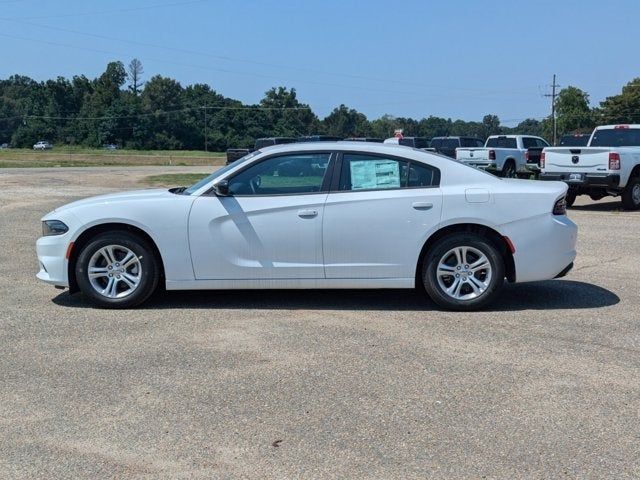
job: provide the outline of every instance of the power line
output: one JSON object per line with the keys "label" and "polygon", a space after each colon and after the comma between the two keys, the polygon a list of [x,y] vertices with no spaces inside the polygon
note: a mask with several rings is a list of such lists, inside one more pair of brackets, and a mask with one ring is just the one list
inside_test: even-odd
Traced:
{"label": "power line", "polygon": [[[426,88],[455,90],[489,94],[502,94],[507,93],[529,95],[533,93],[522,90],[506,91],[486,90],[474,88],[437,85],[426,85],[422,83],[389,78],[381,78],[341,72],[328,72],[315,69],[237,58],[195,50],[155,44],[91,33],[70,29],[22,21],[18,19],[4,17],[0,17],[1,21],[17,23],[55,31],[59,31],[72,34],[152,48],[207,57],[229,62],[243,63],[266,67],[282,69],[288,69],[303,72],[361,80],[367,80],[391,84],[402,84]],[[227,70],[221,70],[230,73],[239,73]],[[325,84],[331,86],[339,86],[341,85]],[[323,84],[315,81],[310,83]],[[400,93],[396,91],[388,93]],[[245,75],[250,73],[240,73]]]}
{"label": "power line", "polygon": [[42,16],[14,17],[9,18],[6,20],[17,20],[15,21],[23,20],[46,19],[63,18],[87,16],[105,15],[121,13],[127,13],[137,11],[149,10],[177,6],[181,6],[199,3],[204,3],[210,0],[190,0],[186,1],[151,5],[145,6],[111,10],[92,12],[77,13],[61,14]]}

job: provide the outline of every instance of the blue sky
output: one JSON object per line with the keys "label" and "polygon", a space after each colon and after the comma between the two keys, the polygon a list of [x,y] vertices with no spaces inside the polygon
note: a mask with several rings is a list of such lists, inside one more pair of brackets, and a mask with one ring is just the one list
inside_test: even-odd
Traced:
{"label": "blue sky", "polygon": [[506,125],[528,117],[539,118],[549,114],[549,86],[554,72],[561,86],[575,85],[589,92],[593,104],[620,91],[623,84],[640,75],[637,34],[640,0],[582,1],[455,0],[441,1],[344,1],[172,0],[86,1],[0,0],[0,78],[19,73],[40,80],[57,76],[100,75],[108,61],[121,60],[126,64],[135,56],[143,62],[146,79],[157,73],[178,79],[182,84],[207,83],[220,93],[250,103],[257,102],[269,87],[279,85],[297,88],[300,99],[309,104],[322,118],[341,102],[366,114],[371,120],[386,113],[417,118],[431,115],[479,121],[485,113],[497,114]]}

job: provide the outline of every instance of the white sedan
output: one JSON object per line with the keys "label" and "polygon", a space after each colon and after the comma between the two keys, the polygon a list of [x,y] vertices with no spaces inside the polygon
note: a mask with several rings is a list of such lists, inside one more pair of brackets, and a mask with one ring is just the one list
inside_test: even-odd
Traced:
{"label": "white sedan", "polygon": [[461,310],[479,309],[495,299],[504,283],[544,280],[564,276],[574,264],[577,227],[565,214],[566,183],[501,179],[435,154],[401,146],[345,142],[276,145],[259,150],[219,170],[189,188],[159,189],[110,194],[81,200],[56,209],[43,218],[43,236],[36,242],[40,269],[38,278],[56,286],[79,290],[98,306],[117,308],[132,307],[146,301],[162,281],[168,290],[217,289],[422,288],[434,302],[445,308]]}

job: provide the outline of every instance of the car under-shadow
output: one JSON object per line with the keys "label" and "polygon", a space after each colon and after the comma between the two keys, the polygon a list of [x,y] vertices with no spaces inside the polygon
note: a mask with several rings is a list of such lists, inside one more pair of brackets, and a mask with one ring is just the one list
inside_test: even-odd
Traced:
{"label": "car under-shadow", "polygon": [[618,200],[619,201],[609,201],[601,202],[597,201],[593,203],[578,205],[573,205],[569,210],[569,216],[571,211],[599,212],[616,212],[633,213],[632,211],[626,210],[622,207],[622,202]]}
{"label": "car under-shadow", "polygon": [[[236,290],[160,291],[139,309],[144,310],[173,309],[244,309],[285,310],[294,309],[317,310],[422,311],[438,310],[438,307],[429,300],[424,293],[411,289],[395,290]],[[483,311],[509,311],[601,308],[617,304],[621,299],[614,293],[599,286],[583,282],[567,280],[551,280],[521,284],[506,285],[500,297]],[[55,297],[52,301],[57,305],[74,308],[92,308],[91,304],[80,294],[71,295],[66,291]]]}

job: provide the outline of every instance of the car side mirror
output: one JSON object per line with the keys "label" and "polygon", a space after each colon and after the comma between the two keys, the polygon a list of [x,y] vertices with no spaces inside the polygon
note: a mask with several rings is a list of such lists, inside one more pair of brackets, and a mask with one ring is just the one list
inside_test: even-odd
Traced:
{"label": "car side mirror", "polygon": [[228,196],[230,195],[229,188],[229,182],[226,180],[222,180],[215,184],[214,184],[213,188],[216,195],[221,196]]}

